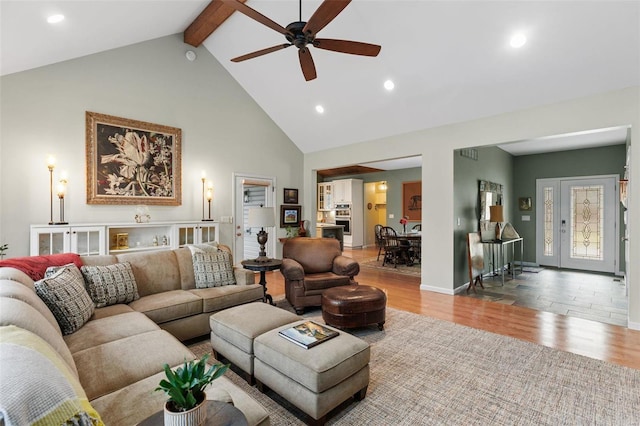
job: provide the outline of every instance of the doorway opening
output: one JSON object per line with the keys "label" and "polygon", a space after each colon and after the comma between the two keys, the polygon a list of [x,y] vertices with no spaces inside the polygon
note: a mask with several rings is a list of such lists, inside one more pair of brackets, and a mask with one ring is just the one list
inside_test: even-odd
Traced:
{"label": "doorway opening", "polygon": [[[251,175],[246,175],[234,174],[235,188],[235,220],[234,259],[237,264],[245,259],[254,259],[258,257],[260,250],[259,244],[257,240],[257,233],[259,229],[248,227],[248,212],[251,207],[274,207],[275,177],[266,177]],[[275,227],[264,228],[269,235],[265,248],[268,257],[275,257],[277,236]],[[274,209],[274,215],[277,219],[277,215]]]}

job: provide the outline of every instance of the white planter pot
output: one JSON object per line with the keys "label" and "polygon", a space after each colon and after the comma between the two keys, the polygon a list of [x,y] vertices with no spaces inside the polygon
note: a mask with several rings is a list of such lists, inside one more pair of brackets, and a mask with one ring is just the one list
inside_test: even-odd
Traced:
{"label": "white planter pot", "polygon": [[164,426],[200,426],[205,424],[207,415],[207,405],[206,394],[203,402],[187,412],[172,412],[167,409],[167,406],[165,402],[164,415]]}

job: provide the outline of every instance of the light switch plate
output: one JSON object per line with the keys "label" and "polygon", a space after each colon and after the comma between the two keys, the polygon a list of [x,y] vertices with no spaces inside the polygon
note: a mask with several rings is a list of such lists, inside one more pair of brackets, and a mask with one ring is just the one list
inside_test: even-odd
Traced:
{"label": "light switch plate", "polygon": [[394,214],[392,213],[393,214],[389,214],[389,218],[392,219],[394,218]]}
{"label": "light switch plate", "polygon": [[521,219],[523,222],[526,221],[530,221],[530,215],[523,215],[521,218]]}

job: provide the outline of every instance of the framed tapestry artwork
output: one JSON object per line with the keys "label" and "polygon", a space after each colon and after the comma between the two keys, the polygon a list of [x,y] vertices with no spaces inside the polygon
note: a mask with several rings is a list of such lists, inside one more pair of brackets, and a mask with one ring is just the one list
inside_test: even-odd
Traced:
{"label": "framed tapestry artwork", "polygon": [[181,129],[86,111],[86,120],[87,204],[124,204],[181,206]]}
{"label": "framed tapestry artwork", "polygon": [[299,227],[299,223],[301,219],[301,205],[281,205],[280,214],[280,228],[293,227]]}
{"label": "framed tapestry artwork", "polygon": [[286,188],[284,188],[284,190],[283,203],[288,204],[298,204],[298,189]]}
{"label": "framed tapestry artwork", "polygon": [[403,193],[402,197],[403,203],[403,217],[406,217],[408,221],[421,221],[422,206],[421,201],[421,181],[414,181],[410,182],[402,182]]}

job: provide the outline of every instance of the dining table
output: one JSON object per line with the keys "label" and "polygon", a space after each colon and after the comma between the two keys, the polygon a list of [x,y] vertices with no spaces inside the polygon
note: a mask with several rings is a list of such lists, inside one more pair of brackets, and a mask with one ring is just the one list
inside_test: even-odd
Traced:
{"label": "dining table", "polygon": [[421,242],[421,231],[410,231],[408,232],[403,232],[397,233],[397,239],[400,245],[404,245],[408,247],[406,253],[406,257],[405,262],[407,266],[411,266],[415,263],[420,262]]}

